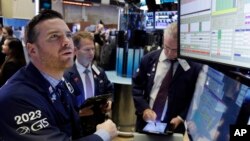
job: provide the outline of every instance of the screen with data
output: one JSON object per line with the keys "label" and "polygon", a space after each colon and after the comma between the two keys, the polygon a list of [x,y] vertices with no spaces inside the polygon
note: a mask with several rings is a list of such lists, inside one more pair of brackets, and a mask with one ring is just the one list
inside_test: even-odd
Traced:
{"label": "screen with data", "polygon": [[154,12],[146,12],[145,15],[145,28],[148,29],[154,29],[154,21],[155,23],[154,16]]}
{"label": "screen with data", "polygon": [[[194,94],[188,113],[186,120],[188,132],[191,141],[200,141],[198,140],[207,141],[229,141],[230,125],[236,124],[239,117],[240,112],[246,96],[250,94],[250,88],[239,81],[228,76],[221,72],[206,65],[205,64],[198,78]],[[247,122],[244,123],[247,124]]]}
{"label": "screen with data", "polygon": [[177,11],[155,11],[155,29],[164,29],[170,24],[177,21],[178,20]]}
{"label": "screen with data", "polygon": [[250,35],[250,0],[180,0],[179,3],[180,8],[179,17],[180,34],[179,45],[180,49],[179,50],[178,55],[183,58],[190,58],[199,60],[212,62],[225,64],[231,66],[246,68],[250,68],[250,62],[249,64],[250,54],[250,41],[249,43]]}
{"label": "screen with data", "polygon": [[177,0],[155,0],[155,3],[158,4],[171,3],[177,3],[179,1]]}

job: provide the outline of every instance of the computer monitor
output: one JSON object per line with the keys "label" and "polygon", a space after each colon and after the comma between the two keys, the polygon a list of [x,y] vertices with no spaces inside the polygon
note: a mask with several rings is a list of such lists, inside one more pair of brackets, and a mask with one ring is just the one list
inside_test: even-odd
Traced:
{"label": "computer monitor", "polygon": [[154,12],[146,12],[145,15],[145,27],[146,31],[148,29],[154,29],[154,23],[155,21]]}
{"label": "computer monitor", "polygon": [[238,124],[237,121],[242,105],[246,95],[250,93],[250,88],[239,81],[228,76],[221,72],[206,65],[205,64],[198,77],[194,94],[188,113],[186,120],[187,129],[189,137],[191,141],[203,140],[206,141],[229,141],[230,129],[230,124]]}
{"label": "computer monitor", "polygon": [[177,15],[177,11],[156,11],[155,14],[155,29],[164,29],[170,24],[177,21],[178,20],[177,17],[178,17]]}
{"label": "computer monitor", "polygon": [[177,0],[155,0],[155,3],[158,4],[171,3],[177,3],[179,1]]}
{"label": "computer monitor", "polygon": [[212,62],[218,64],[224,64],[227,66],[243,68],[250,68],[249,58],[250,60],[250,41],[249,43],[250,35],[250,1],[248,0],[236,1],[238,0],[180,0],[179,3],[179,30],[180,34],[179,45],[180,48],[178,54],[180,58],[190,58],[201,61],[206,62]]}

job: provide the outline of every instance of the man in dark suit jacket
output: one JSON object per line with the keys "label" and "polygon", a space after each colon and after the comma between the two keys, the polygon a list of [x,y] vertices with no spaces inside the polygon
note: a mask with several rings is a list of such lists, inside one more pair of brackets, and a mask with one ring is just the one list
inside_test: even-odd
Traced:
{"label": "man in dark suit jacket", "polygon": [[[93,64],[92,63],[91,70],[93,74],[94,86],[94,95],[92,96],[97,96],[105,94],[109,94],[113,93],[113,84],[109,81],[105,72],[103,69]],[[83,104],[86,99],[84,89],[83,82],[79,73],[77,69],[77,65],[75,63],[72,68],[69,69],[65,72],[64,77],[71,83],[73,87],[77,88],[79,93],[75,95],[77,96],[77,106],[79,107]]]}
{"label": "man in dark suit jacket", "polygon": [[28,141],[68,141],[72,140],[85,141],[97,141],[110,140],[117,135],[117,130],[114,123],[110,120],[96,126],[97,130],[95,133],[86,137],[82,137],[78,112],[75,111],[74,105],[72,100],[74,96],[73,94],[73,90],[63,77],[64,70],[74,65],[73,64],[74,52],[74,47],[72,39],[72,34],[65,22],[61,14],[52,10],[44,10],[32,19],[26,28],[26,47],[31,61],[28,66],[22,68],[5,84],[0,88],[0,110],[2,113],[0,117],[0,140],[11,141],[17,140]]}
{"label": "man in dark suit jacket", "polygon": [[147,54],[143,57],[139,68],[136,73],[133,77],[132,82],[132,90],[136,111],[137,118],[136,129],[137,131],[141,131],[145,125],[147,121],[155,121],[157,117],[156,113],[153,109],[154,104],[160,104],[155,102],[158,92],[164,77],[170,67],[170,61],[175,59],[175,63],[173,65],[173,76],[168,88],[166,92],[167,96],[167,100],[165,102],[165,108],[162,112],[162,116],[160,118],[159,116],[160,122],[165,122],[172,125],[174,132],[184,133],[185,129],[183,123],[186,117],[188,110],[193,94],[196,82],[199,72],[201,68],[201,65],[181,59],[176,60],[177,56],[177,24],[173,22],[164,32],[164,45],[163,49],[154,51]]}
{"label": "man in dark suit jacket", "polygon": [[[82,108],[81,106],[87,98],[100,95],[113,93],[113,85],[108,79],[103,69],[93,64],[92,63],[95,54],[94,39],[92,34],[86,31],[82,31],[75,34],[73,38],[74,44],[76,48],[76,58],[74,66],[67,70],[64,75],[67,80],[71,83],[74,89],[79,91],[75,91],[76,99],[76,106],[81,116],[82,122],[85,127],[85,135],[88,135],[96,131],[96,125],[104,121],[105,119],[105,112],[111,111],[111,97],[106,104],[100,106],[102,107],[92,105],[87,107]],[[89,76],[92,85],[88,86],[86,80]],[[88,74],[85,73],[86,70],[89,70]],[[90,92],[88,91],[89,86],[91,88]]]}

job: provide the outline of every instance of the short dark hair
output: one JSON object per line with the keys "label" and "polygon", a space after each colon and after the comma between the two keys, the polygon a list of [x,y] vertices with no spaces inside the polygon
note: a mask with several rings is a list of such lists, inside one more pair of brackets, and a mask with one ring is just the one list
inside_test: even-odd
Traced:
{"label": "short dark hair", "polygon": [[63,17],[59,12],[52,10],[44,10],[39,13],[39,14],[32,18],[28,25],[26,26],[25,31],[25,43],[33,43],[35,42],[37,38],[39,33],[37,31],[36,33],[35,26],[38,24],[43,21],[56,18],[63,19]]}

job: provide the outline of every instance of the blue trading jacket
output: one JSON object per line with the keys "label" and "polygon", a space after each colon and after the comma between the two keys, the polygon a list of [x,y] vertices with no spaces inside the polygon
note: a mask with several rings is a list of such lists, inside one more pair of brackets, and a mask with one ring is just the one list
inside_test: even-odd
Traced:
{"label": "blue trading jacket", "polygon": [[[0,90],[0,113],[1,111],[0,122],[1,127],[0,130],[0,140],[9,141],[14,141],[18,140],[27,141],[68,141],[72,139],[76,139],[81,136],[79,124],[79,118],[77,112],[75,112],[71,99],[72,99],[72,95],[68,92],[69,94],[67,98],[68,104],[67,103],[68,110],[65,110],[64,106],[56,95],[52,87],[49,83],[34,66],[31,62],[30,64],[22,68],[12,77],[9,80]],[[90,135],[79,140],[89,141],[101,141],[100,137],[96,135]]]}

